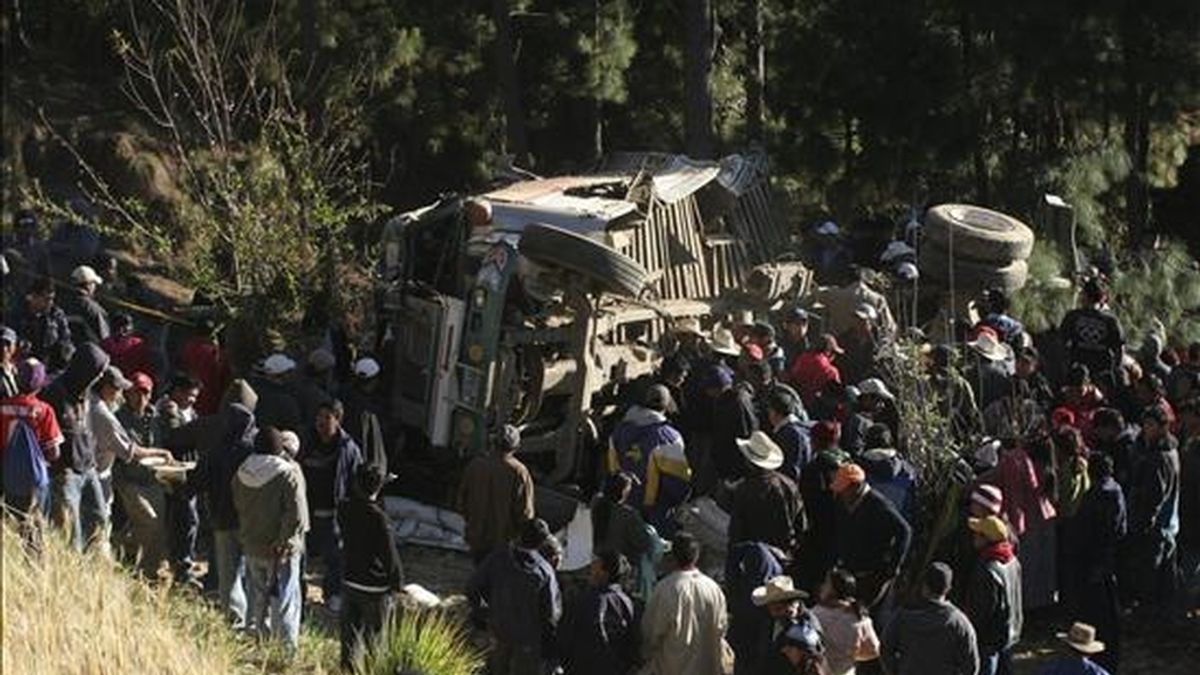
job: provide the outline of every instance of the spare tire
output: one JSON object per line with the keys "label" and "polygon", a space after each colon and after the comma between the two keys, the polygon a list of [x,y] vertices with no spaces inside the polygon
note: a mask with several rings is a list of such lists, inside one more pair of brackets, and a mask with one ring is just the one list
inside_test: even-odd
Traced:
{"label": "spare tire", "polygon": [[977,206],[962,204],[943,204],[928,209],[922,230],[925,240],[935,242],[945,248],[950,248],[950,241],[953,237],[953,250],[956,257],[1007,265],[1010,261],[1028,259],[1033,246],[1035,236],[1030,228],[1015,218],[999,212]]}
{"label": "spare tire", "polygon": [[[1023,260],[1015,260],[1004,263],[981,262],[961,257],[956,253],[953,260],[954,283],[957,288],[964,290],[982,290],[994,288],[1009,292],[1022,288],[1028,280],[1029,271],[1027,262]],[[919,252],[919,267],[924,279],[942,283],[949,283],[951,262],[949,252],[933,241],[926,241]]]}
{"label": "spare tire", "polygon": [[605,291],[628,297],[637,297],[646,285],[648,273],[637,261],[604,244],[582,235],[548,224],[531,224],[525,227],[519,242],[520,253],[535,262],[564,269],[581,275]]}

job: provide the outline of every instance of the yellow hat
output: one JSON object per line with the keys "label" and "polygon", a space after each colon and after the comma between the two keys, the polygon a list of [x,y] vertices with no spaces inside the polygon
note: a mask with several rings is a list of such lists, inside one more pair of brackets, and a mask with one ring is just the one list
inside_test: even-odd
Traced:
{"label": "yellow hat", "polygon": [[1009,534],[1008,527],[1004,520],[997,516],[988,516],[980,518],[968,518],[968,527],[971,531],[979,534],[992,543],[1003,542],[1009,540]]}

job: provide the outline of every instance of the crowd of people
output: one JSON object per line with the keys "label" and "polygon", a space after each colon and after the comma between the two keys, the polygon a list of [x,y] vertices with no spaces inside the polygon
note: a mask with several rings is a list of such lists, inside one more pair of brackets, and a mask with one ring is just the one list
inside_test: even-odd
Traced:
{"label": "crowd of people", "polygon": [[[1040,352],[999,290],[984,294],[977,316],[940,343],[898,326],[885,297],[860,278],[821,291],[770,320],[730,327],[681,319],[655,374],[618,384],[591,512],[594,556],[586,582],[561,572],[562,546],[535,512],[532,474],[520,460],[521,432],[500,424],[491,435],[490,452],[467,463],[456,494],[475,571],[465,589],[475,623],[490,633],[489,672],[590,674],[846,673],[1009,674],[1027,613],[1046,611],[1063,623],[1064,657],[1046,668],[1051,675],[1119,672],[1122,618],[1129,614],[1162,621],[1194,609],[1200,554],[1200,343],[1180,349],[1154,334],[1132,349],[1100,279],[1089,279],[1060,329],[1063,374],[1045,373]],[[379,494],[389,478],[385,429],[394,429],[378,384],[383,366],[369,355],[346,362],[327,345],[309,352],[302,365],[282,350],[258,360],[251,372],[235,373],[228,352],[208,325],[164,356],[127,313],[110,315],[99,290],[112,279],[81,263],[67,275],[70,297],[61,306],[51,277],[34,277],[5,311],[0,401],[5,503],[32,549],[41,546],[43,515],[79,549],[109,551],[152,581],[169,573],[178,583],[208,590],[235,627],[297,645],[308,583],[318,568],[325,607],[340,618],[345,667],[390,617],[405,575]],[[956,490],[933,495],[930,469],[908,455],[921,430],[904,417],[889,360],[902,341],[923,358],[919,392],[951,422],[941,442],[958,449]],[[682,516],[701,497],[728,514],[723,551],[707,551]],[[700,563],[715,552],[725,563],[717,574]]]}
{"label": "crowd of people", "polygon": [[[861,278],[827,290],[771,322],[703,331],[698,320],[679,321],[658,372],[623,385],[598,492],[591,504],[595,558],[586,588],[574,589],[554,572],[561,554],[545,523],[535,518],[529,473],[519,460],[519,433],[510,427],[497,436],[494,456],[474,459],[459,491],[472,554],[478,565],[468,596],[495,644],[489,673],[652,673],[895,673],[916,675],[1013,673],[1014,648],[1023,638],[1027,613],[1062,627],[1063,654],[1043,670],[1054,675],[1116,673],[1120,667],[1123,620],[1175,621],[1195,616],[1200,548],[1200,344],[1169,350],[1162,335],[1149,335],[1138,350],[1131,348],[1099,278],[1082,284],[1079,307],[1067,314],[1060,329],[1061,378],[1043,371],[1041,354],[1000,291],[990,289],[977,304],[977,319],[957,325],[953,340],[938,344],[896,326],[886,300]],[[932,493],[933,476],[907,452],[924,431],[903,418],[889,361],[904,340],[923,358],[918,390],[949,422],[939,442],[957,449],[950,489]],[[724,550],[703,552],[725,558],[724,569],[707,575],[699,563],[703,548],[680,516],[703,496],[729,515]]]}

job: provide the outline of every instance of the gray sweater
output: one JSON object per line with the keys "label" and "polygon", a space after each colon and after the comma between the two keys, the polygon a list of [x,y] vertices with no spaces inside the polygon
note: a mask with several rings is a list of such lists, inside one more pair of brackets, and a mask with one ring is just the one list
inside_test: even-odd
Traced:
{"label": "gray sweater", "polygon": [[979,665],[975,631],[964,613],[946,601],[924,600],[918,605],[901,610],[888,625],[881,642],[881,662],[888,675],[976,675]]}
{"label": "gray sweater", "polygon": [[308,512],[303,475],[298,464],[282,457],[262,454],[252,454],[242,463],[232,481],[233,502],[238,515],[239,531],[243,548],[248,557],[275,559],[281,550],[286,549],[289,554],[297,554],[302,548],[304,535],[309,529]]}

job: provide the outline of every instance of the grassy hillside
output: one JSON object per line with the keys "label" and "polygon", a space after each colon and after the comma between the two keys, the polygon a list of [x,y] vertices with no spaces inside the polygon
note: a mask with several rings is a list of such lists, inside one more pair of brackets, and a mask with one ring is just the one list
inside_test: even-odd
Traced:
{"label": "grassy hillside", "polygon": [[79,555],[50,535],[40,557],[29,555],[7,521],[3,533],[3,583],[2,672],[29,675],[105,675],[111,673],[154,673],[162,675],[298,673],[312,675],[336,672],[336,641],[308,632],[302,638],[300,655],[292,661],[277,650],[260,647],[226,627],[219,614],[193,596],[152,587],[137,580],[110,561],[95,555]]}

